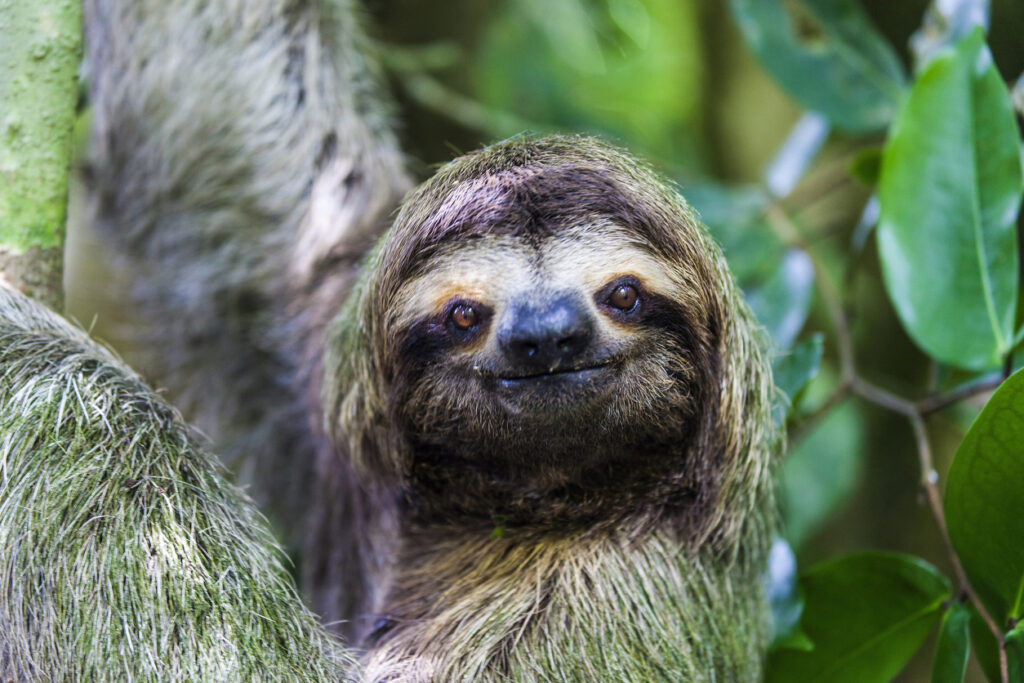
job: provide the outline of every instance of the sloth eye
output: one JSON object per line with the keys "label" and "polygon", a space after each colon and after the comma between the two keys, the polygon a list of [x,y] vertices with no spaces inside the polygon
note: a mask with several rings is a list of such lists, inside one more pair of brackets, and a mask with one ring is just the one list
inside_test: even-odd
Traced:
{"label": "sloth eye", "polygon": [[479,316],[476,310],[470,304],[459,304],[454,307],[449,316],[452,323],[457,329],[465,331],[470,329],[479,323]]}
{"label": "sloth eye", "polygon": [[608,304],[617,309],[623,311],[631,311],[636,305],[639,297],[636,288],[629,284],[620,284],[612,290],[608,297]]}
{"label": "sloth eye", "polygon": [[485,304],[461,298],[457,298],[446,303],[443,325],[456,343],[467,343],[477,338],[486,330],[493,310]]}

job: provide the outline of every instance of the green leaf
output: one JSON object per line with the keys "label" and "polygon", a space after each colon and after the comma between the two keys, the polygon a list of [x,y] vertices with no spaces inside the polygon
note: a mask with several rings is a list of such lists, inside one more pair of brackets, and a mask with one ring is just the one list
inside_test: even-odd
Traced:
{"label": "green leaf", "polygon": [[782,86],[806,108],[823,113],[836,127],[852,132],[865,132],[877,130],[887,125],[894,114],[904,89],[905,77],[899,60],[894,51],[876,31],[855,0],[729,0],[733,15],[747,44],[763,65]]}
{"label": "green leaf", "polygon": [[[818,372],[823,352],[824,334],[816,333],[808,339],[796,345],[788,352],[776,356],[772,362],[774,384],[786,394],[786,414],[795,408],[806,387]],[[779,415],[781,423],[787,415]]]}
{"label": "green leaf", "polygon": [[991,631],[972,603],[968,603],[966,607],[970,615],[970,637],[973,651],[982,670],[988,680],[997,683],[1001,680],[997,644]]}
{"label": "green leaf", "polygon": [[880,683],[890,681],[916,652],[938,619],[942,604],[950,594],[949,582],[932,567],[923,561],[909,556],[890,553],[861,553],[847,556],[812,568],[801,578],[800,585],[805,603],[801,626],[814,645],[812,651],[778,650],[768,656],[766,683],[825,681],[829,683]]}
{"label": "green leaf", "polygon": [[884,155],[879,191],[881,214],[877,238],[887,292],[909,334],[921,348],[945,363],[976,370],[997,366],[1012,344],[1017,295],[1017,241],[1015,226],[1022,190],[1020,141],[1006,88],[978,29],[949,52],[933,60],[916,84],[893,126]]}
{"label": "green leaf", "polygon": [[867,147],[859,150],[850,165],[849,172],[852,177],[867,187],[872,189],[877,184],[881,170],[882,154],[882,149],[878,147]]}
{"label": "green leaf", "polygon": [[1008,671],[1008,678],[1011,683],[1020,683],[1024,682],[1024,629],[1017,627],[1005,636]]}
{"label": "green leaf", "polygon": [[1024,614],[1024,517],[1021,513],[1021,493],[1024,489],[1024,371],[1018,371],[999,387],[973,424],[958,449],[949,471],[945,495],[945,512],[950,538],[973,586],[998,624],[1011,619],[1019,620]]}
{"label": "green leaf", "polygon": [[969,635],[970,613],[960,602],[954,602],[944,615],[941,624],[933,662],[932,683],[961,683],[964,678],[968,660],[970,639]]}
{"label": "green leaf", "polygon": [[804,325],[809,313],[814,280],[814,268],[808,256],[800,249],[789,249],[774,272],[761,286],[747,290],[747,300],[756,317],[765,327],[776,346],[780,348],[790,347]]}
{"label": "green leaf", "polygon": [[817,374],[823,353],[824,335],[819,332],[813,334],[810,338],[795,345],[789,352],[776,356],[773,362],[774,383],[788,395],[790,400],[795,402],[807,385]]}
{"label": "green leaf", "polygon": [[832,412],[806,437],[793,448],[787,456],[783,465],[779,494],[786,538],[797,548],[826,523],[831,515],[845,503],[858,485],[863,467],[862,419],[854,402],[846,402]]}

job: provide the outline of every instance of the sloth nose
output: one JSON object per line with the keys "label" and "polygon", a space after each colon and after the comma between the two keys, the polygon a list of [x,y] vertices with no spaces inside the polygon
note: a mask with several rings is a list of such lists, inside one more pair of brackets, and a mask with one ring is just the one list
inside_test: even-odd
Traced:
{"label": "sloth nose", "polygon": [[589,347],[593,334],[593,323],[585,308],[572,298],[562,297],[544,305],[524,304],[511,310],[507,323],[498,332],[498,342],[507,359],[517,366],[533,369],[550,369],[569,365]]}

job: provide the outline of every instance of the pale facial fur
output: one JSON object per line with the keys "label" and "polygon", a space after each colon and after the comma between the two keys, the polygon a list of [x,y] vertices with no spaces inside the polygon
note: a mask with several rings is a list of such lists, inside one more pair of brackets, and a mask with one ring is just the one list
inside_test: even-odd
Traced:
{"label": "pale facial fur", "polygon": [[[560,486],[581,476],[581,468],[623,459],[627,453],[684,441],[693,408],[690,397],[694,359],[666,325],[687,325],[683,311],[667,311],[666,302],[684,305],[698,296],[686,283],[687,269],[674,270],[633,233],[606,217],[590,216],[543,234],[483,234],[445,244],[416,268],[417,274],[403,284],[394,300],[399,304],[388,316],[388,335],[416,339],[425,321],[432,321],[433,336],[402,346],[405,358],[420,358],[422,372],[412,372],[405,416],[421,444],[491,463],[514,461],[528,485]],[[588,345],[570,360],[559,358],[549,367],[522,367],[501,340],[503,326],[520,315],[521,306],[551,306],[551,302],[569,299],[578,307],[588,329]],[[449,341],[442,330],[454,302],[466,301],[486,311],[485,322],[467,340]],[[625,314],[608,305],[609,290],[618,282],[630,282],[638,293],[640,315]],[[517,376],[551,373],[519,384]],[[425,351],[435,343],[443,344],[444,351]],[[649,316],[671,316],[672,324]],[[585,457],[567,457],[584,451]]]}
{"label": "pale facial fur", "polygon": [[[471,300],[491,308],[497,320],[511,302],[541,298],[560,292],[574,292],[580,294],[597,326],[599,344],[623,341],[635,333],[635,329],[602,313],[594,300],[594,295],[613,280],[632,275],[647,291],[675,301],[686,297],[685,284],[674,281],[664,264],[619,227],[606,221],[585,224],[563,230],[539,244],[529,244],[521,238],[501,235],[486,236],[453,244],[433,259],[420,276],[412,279],[404,286],[398,300],[404,303],[392,322],[395,328],[407,327],[415,320],[440,314],[448,302],[456,298]],[[497,353],[495,334],[491,332],[459,350],[463,352]]]}

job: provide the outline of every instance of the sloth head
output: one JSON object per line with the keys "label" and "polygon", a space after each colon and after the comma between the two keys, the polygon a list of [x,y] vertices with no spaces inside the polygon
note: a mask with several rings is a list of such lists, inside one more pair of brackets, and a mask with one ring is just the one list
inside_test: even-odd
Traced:
{"label": "sloth head", "polygon": [[359,470],[399,481],[413,504],[440,515],[501,516],[523,522],[592,523],[642,511],[647,518],[675,517],[698,536],[722,532],[718,507],[744,499],[743,488],[761,488],[774,440],[769,410],[770,385],[757,330],[715,246],[679,195],[645,166],[620,151],[589,137],[512,139],[456,159],[406,199],[394,225],[370,261],[366,278],[339,320],[327,379],[331,429]]}

